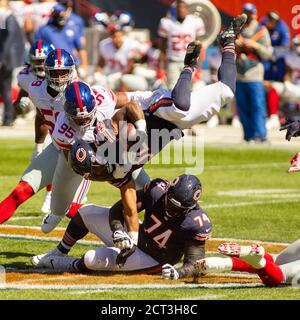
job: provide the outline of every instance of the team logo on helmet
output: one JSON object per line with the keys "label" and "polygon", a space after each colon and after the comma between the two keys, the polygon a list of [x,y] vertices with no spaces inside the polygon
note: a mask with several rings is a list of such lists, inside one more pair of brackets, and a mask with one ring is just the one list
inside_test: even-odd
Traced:
{"label": "team logo on helmet", "polygon": [[87,154],[86,155],[86,150],[83,148],[79,148],[76,152],[76,158],[79,162],[83,162],[86,158]]}

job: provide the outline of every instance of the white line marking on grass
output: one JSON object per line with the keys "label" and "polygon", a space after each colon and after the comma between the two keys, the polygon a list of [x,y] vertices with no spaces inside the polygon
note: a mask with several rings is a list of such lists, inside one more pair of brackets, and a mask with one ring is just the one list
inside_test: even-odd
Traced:
{"label": "white line marking on grass", "polygon": [[241,190],[235,190],[223,191],[217,192],[217,195],[224,196],[242,197],[247,196],[267,195],[269,196],[272,195],[280,195],[285,194],[282,196],[289,196],[289,194],[299,192],[299,189],[245,189]]}
{"label": "white line marking on grass", "polygon": [[[210,171],[216,170],[233,169],[237,170],[244,169],[254,169],[275,167],[288,166],[288,162],[280,162],[276,163],[267,163],[263,164],[263,163],[242,164],[222,165],[210,165],[204,166],[204,171],[207,170],[212,170]],[[147,170],[164,170],[167,168],[164,166],[162,167],[158,167],[152,168],[154,167],[147,168]],[[176,170],[185,169],[185,167],[177,167],[173,166],[167,169],[170,170]]]}
{"label": "white line marking on grass", "polygon": [[204,205],[200,206],[205,209],[218,208],[233,207],[250,206],[261,205],[270,204],[289,203],[299,203],[299,199],[288,199],[284,200],[277,200],[257,201],[242,202],[234,203],[224,203],[218,204]]}
{"label": "white line marking on grass", "polygon": [[9,221],[13,221],[26,220],[42,219],[42,217],[40,216],[25,216],[23,217],[13,217],[9,219]]}
{"label": "white line marking on grass", "polygon": [[[0,232],[0,238],[5,238],[15,240],[28,240],[46,242],[57,242],[61,241],[62,238],[60,237],[50,237],[30,236],[25,235],[9,234],[1,234]],[[78,244],[87,246],[94,245],[101,246],[99,245],[104,244],[99,240],[100,241],[86,240],[81,240],[76,243]]]}
{"label": "white line marking on grass", "polygon": [[142,290],[146,289],[155,290],[178,289],[189,289],[224,288],[250,288],[265,287],[262,283],[212,283],[190,284],[181,283],[172,285],[166,284],[128,284],[124,285],[120,284],[109,284],[87,285],[42,285],[20,284],[7,284],[3,287],[0,287],[0,290],[65,290],[77,290],[89,292],[100,291],[108,291],[131,290]]}
{"label": "white line marking on grass", "polygon": [[[16,225],[0,225],[0,230],[1,228],[14,229],[21,229],[25,228],[23,229],[37,230],[41,231],[41,227],[36,226],[32,226]],[[64,231],[67,229],[62,227],[58,227],[54,229],[56,230],[54,231]]]}

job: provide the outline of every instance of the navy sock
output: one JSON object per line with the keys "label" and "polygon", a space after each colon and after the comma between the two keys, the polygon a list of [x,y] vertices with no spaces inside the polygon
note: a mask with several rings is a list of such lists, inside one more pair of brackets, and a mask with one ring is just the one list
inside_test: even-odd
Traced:
{"label": "navy sock", "polygon": [[191,83],[192,75],[193,73],[191,68],[185,68],[181,73],[179,79],[178,79],[176,84],[172,91],[172,98],[176,107],[181,110],[186,111],[188,111],[190,107]]}
{"label": "navy sock", "polygon": [[227,51],[225,47],[222,56],[222,62],[220,67],[218,71],[218,79],[229,87],[233,92],[235,95],[236,89],[236,79],[237,75],[236,64],[236,55],[233,50],[229,50]]}

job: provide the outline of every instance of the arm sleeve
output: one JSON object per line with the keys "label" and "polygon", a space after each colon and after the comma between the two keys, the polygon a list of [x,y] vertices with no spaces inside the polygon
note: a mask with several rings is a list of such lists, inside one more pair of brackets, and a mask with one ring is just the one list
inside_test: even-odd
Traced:
{"label": "arm sleeve", "polygon": [[160,21],[158,29],[158,34],[159,36],[164,38],[168,38],[168,33],[167,29],[166,22],[165,18],[162,18]]}
{"label": "arm sleeve", "polygon": [[195,18],[197,19],[196,22],[197,20],[196,25],[196,37],[200,37],[204,35],[205,33],[205,26],[203,20],[200,18]]}
{"label": "arm sleeve", "polygon": [[179,270],[178,268],[179,277],[182,278],[193,276],[197,276],[197,273],[194,267],[194,263],[198,260],[203,259],[205,256],[205,241],[201,241],[191,240],[192,241],[188,241],[185,243],[184,254],[184,258],[183,265]]}

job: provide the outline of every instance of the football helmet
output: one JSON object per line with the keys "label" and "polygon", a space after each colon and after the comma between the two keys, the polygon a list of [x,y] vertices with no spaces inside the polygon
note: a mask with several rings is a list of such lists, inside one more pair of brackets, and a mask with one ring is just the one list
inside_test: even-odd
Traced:
{"label": "football helmet", "polygon": [[177,217],[181,217],[183,216],[195,208],[196,208],[202,192],[202,186],[200,180],[196,176],[184,174],[177,177],[171,182],[165,195],[165,205],[166,215],[168,218]]}
{"label": "football helmet", "polygon": [[30,62],[31,68],[32,66],[33,71],[36,76],[41,78],[45,78],[45,74],[44,63],[48,54],[53,50],[55,49],[54,45],[47,42],[47,41],[40,39],[36,40],[31,47],[29,54]]}
{"label": "football helmet", "polygon": [[70,122],[82,133],[87,129],[92,126],[96,116],[96,102],[89,85],[83,82],[78,81],[74,81],[67,86],[65,92],[65,98],[64,109],[68,117]]}
{"label": "football helmet", "polygon": [[66,50],[62,49],[55,49],[49,53],[45,61],[45,73],[48,84],[53,89],[58,92],[64,92],[67,86],[71,81],[73,77],[75,70],[75,63],[73,58]]}

